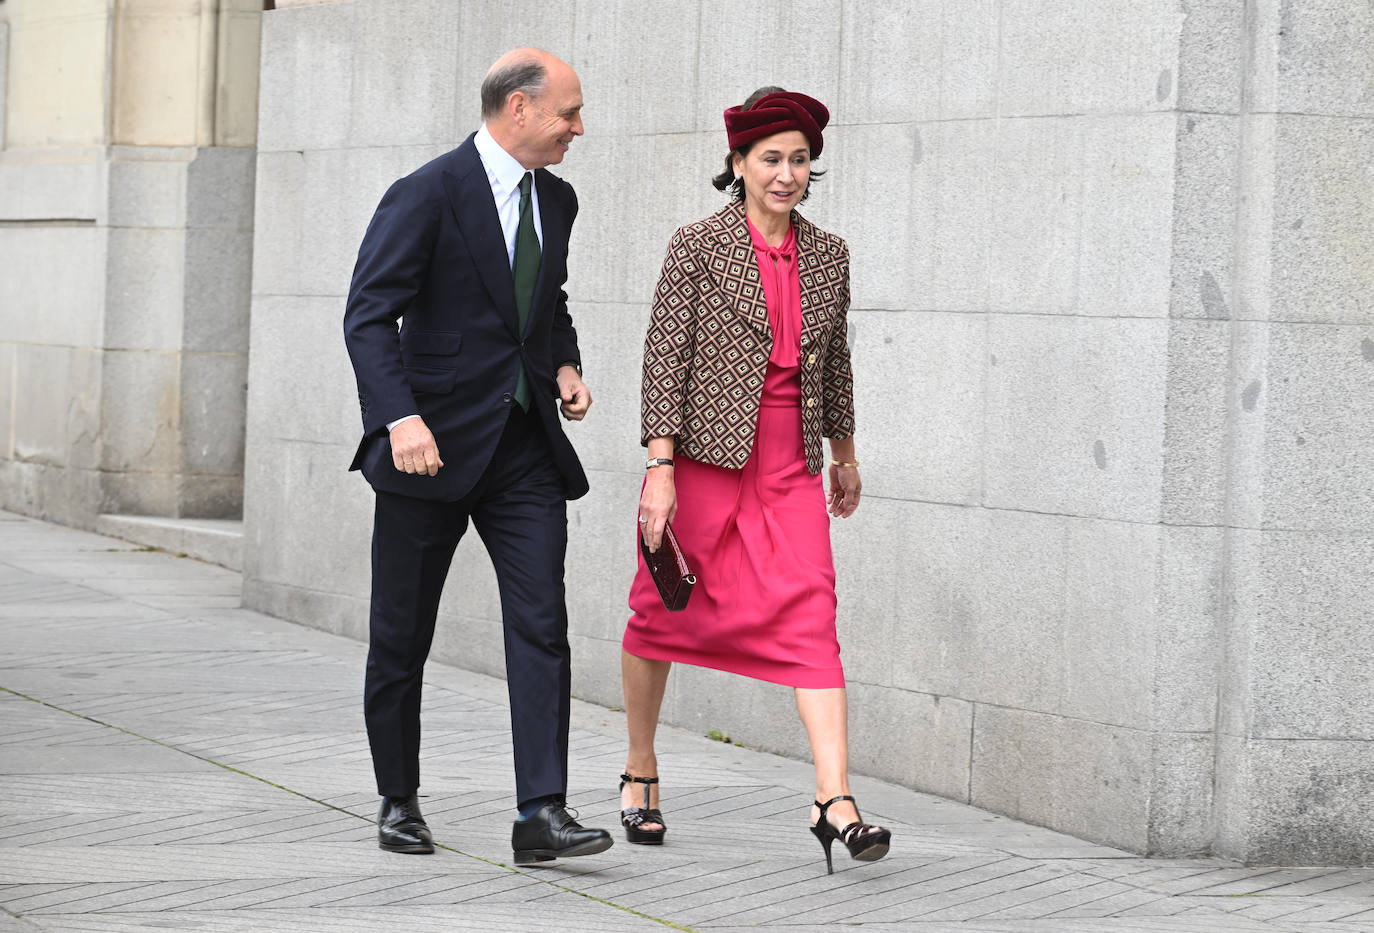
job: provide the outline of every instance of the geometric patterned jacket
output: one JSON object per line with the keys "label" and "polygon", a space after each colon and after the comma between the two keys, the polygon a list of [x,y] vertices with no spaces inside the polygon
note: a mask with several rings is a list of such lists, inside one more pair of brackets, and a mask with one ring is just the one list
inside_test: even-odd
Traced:
{"label": "geometric patterned jacket", "polygon": [[[645,343],[641,399],[641,444],[654,437],[675,436],[675,449],[695,460],[726,468],[742,469],[751,454],[772,334],[742,202],[733,200],[712,216],[679,229],[670,242],[657,286]],[[847,334],[847,316],[850,302],[848,249],[843,239],[819,229],[793,210],[802,314],[800,349],[802,423],[808,471],[819,474],[823,464],[821,437],[846,438],[855,431],[852,369]]]}

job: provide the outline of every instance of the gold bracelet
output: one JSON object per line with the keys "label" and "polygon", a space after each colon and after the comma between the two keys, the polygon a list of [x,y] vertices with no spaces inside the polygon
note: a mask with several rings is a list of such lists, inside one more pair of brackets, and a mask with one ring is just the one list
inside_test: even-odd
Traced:
{"label": "gold bracelet", "polygon": [[860,463],[858,460],[850,461],[841,461],[832,459],[831,464],[838,467],[850,467],[855,468],[859,467]]}

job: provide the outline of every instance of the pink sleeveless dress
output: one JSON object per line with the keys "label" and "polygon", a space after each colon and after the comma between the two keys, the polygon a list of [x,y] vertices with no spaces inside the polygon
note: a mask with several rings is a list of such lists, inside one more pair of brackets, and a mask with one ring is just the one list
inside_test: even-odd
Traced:
{"label": "pink sleeveless dress", "polygon": [[794,232],[775,250],[749,225],[775,340],[762,393],[753,451],[743,470],[721,468],[674,454],[678,512],[673,521],[674,532],[699,580],[684,612],[666,612],[641,557],[628,600],[632,613],[623,638],[624,650],[639,657],[704,666],[794,687],[829,688],[845,686],[836,633],[835,578],[822,476],[807,472],[802,432],[799,363],[801,308]]}

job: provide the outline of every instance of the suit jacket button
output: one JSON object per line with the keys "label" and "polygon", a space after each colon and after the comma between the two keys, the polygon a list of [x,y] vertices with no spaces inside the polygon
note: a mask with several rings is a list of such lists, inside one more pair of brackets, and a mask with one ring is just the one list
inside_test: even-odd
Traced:
{"label": "suit jacket button", "polygon": [[806,403],[808,408],[815,408],[816,400],[813,396],[812,398],[808,398]]}
{"label": "suit jacket button", "polygon": [[505,393],[502,397],[502,401],[507,404],[511,403],[512,399],[512,395],[509,393]]}
{"label": "suit jacket button", "polygon": [[814,365],[817,359],[817,355],[815,353],[811,353],[807,359],[807,365]]}

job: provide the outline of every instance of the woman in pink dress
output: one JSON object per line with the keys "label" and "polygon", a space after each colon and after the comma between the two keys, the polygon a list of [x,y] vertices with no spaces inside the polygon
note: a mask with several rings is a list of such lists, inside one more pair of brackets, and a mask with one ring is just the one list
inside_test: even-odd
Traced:
{"label": "woman in pink dress", "polygon": [[[849,302],[848,251],[843,240],[816,227],[794,211],[819,173],[810,167],[822,148],[828,110],[812,97],[769,87],[724,112],[730,152],[715,186],[734,195],[728,206],[674,234],[661,272],[646,339],[642,389],[642,440],[649,452],[639,510],[641,532],[650,549],[657,549],[668,521],[700,580],[685,611],[668,615],[641,558],[630,596],[631,617],[623,639],[622,669],[630,745],[622,785],[622,822],[631,843],[661,844],[667,829],[657,801],[658,771],[653,739],[671,662],[695,664],[792,686],[816,764],[816,796],[809,821],[831,868],[831,844],[838,838],[859,861],[880,859],[889,849],[889,831],[863,822],[848,788],[846,692],[836,633],[836,601],[828,522],[855,513],[861,488],[854,442],[853,384],[846,331]],[[830,439],[829,492],[822,483],[822,436]]]}

